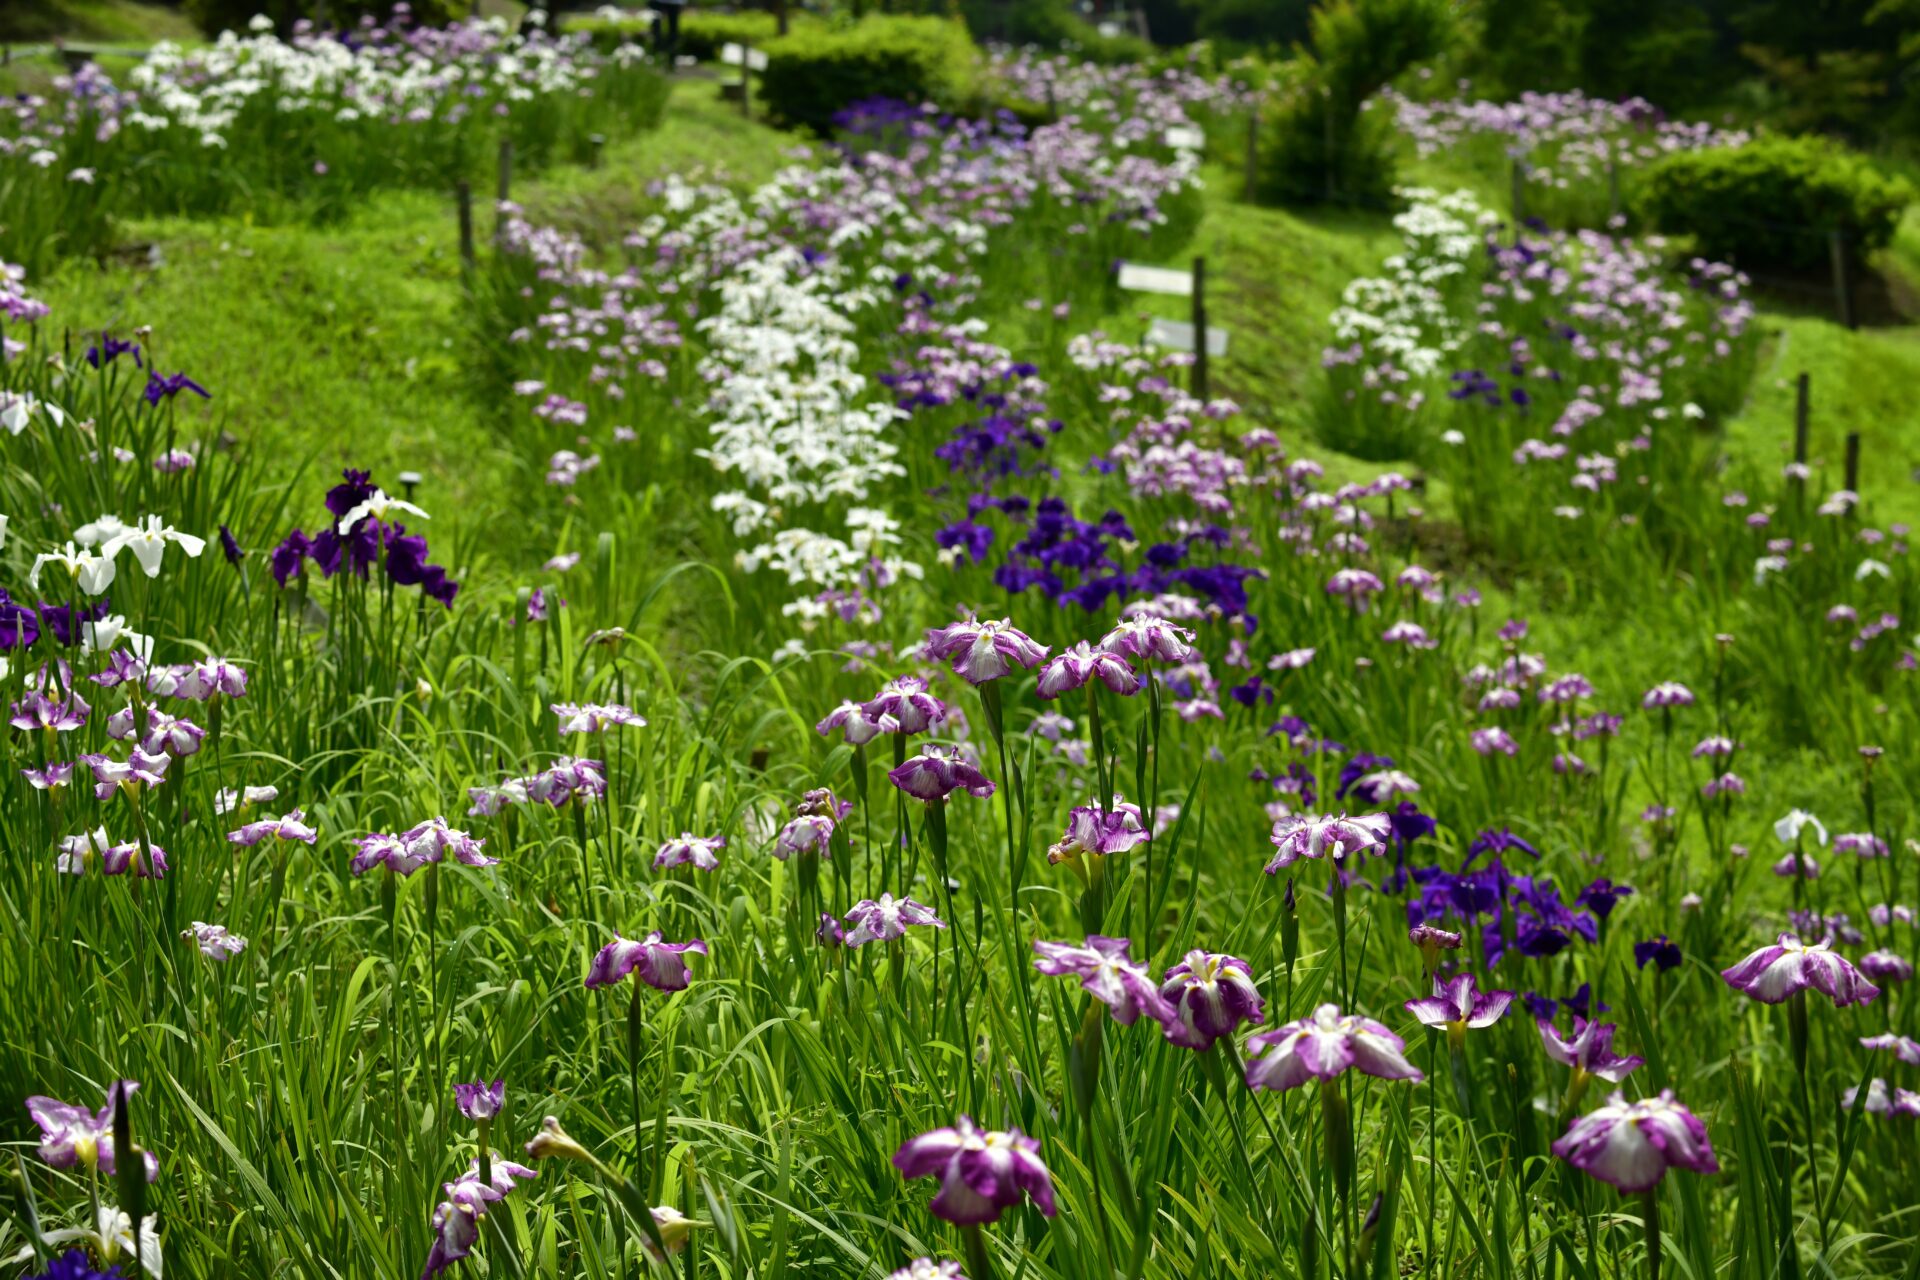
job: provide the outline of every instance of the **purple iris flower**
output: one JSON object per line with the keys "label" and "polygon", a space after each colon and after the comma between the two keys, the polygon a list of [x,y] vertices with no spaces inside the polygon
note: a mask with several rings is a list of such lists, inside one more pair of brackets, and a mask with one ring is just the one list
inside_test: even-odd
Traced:
{"label": "purple iris flower", "polygon": [[37,610],[27,605],[14,601],[4,589],[0,589],[0,651],[30,648],[40,636],[40,619]]}
{"label": "purple iris flower", "polygon": [[[947,720],[948,708],[940,699],[929,692],[927,681],[917,676],[909,675],[894,679],[883,686],[877,695],[859,708],[867,720],[882,727],[882,732],[922,733]],[[889,720],[895,725],[894,729],[883,728]]]}
{"label": "purple iris flower", "polygon": [[889,941],[903,937],[908,926],[927,926],[943,929],[947,927],[930,908],[910,898],[895,899],[890,893],[883,893],[879,900],[866,899],[855,904],[846,915],[847,930],[844,936],[845,944],[850,947],[857,947],[873,941]]}
{"label": "purple iris flower", "polygon": [[150,369],[149,378],[142,395],[148,404],[156,406],[164,400],[171,400],[182,391],[190,391],[204,399],[210,399],[210,392],[184,373],[163,376]]}
{"label": "purple iris flower", "polygon": [[1264,1001],[1252,979],[1248,963],[1238,957],[1194,949],[1166,971],[1159,994],[1172,1008],[1173,1018],[1162,1020],[1166,1038],[1177,1045],[1201,1051],[1209,1050],[1218,1039],[1229,1037],[1241,1023],[1260,1024],[1264,1019]]}
{"label": "purple iris flower", "polygon": [[1631,896],[1635,891],[1631,886],[1614,884],[1611,880],[1601,876],[1589,884],[1575,897],[1575,903],[1587,907],[1603,920],[1607,919],[1621,897]]}
{"label": "purple iris flower", "polygon": [[1810,987],[1828,996],[1837,1007],[1869,1002],[1879,995],[1881,990],[1870,982],[1847,959],[1832,951],[1829,940],[1807,946],[1792,933],[1782,933],[1775,944],[1760,949],[1721,973],[1728,985],[1763,1003],[1777,1004]]}
{"label": "purple iris flower", "polygon": [[1860,1038],[1859,1042],[1862,1047],[1871,1050],[1893,1052],[1900,1063],[1912,1066],[1920,1066],[1920,1041],[1889,1032],[1874,1036]]}
{"label": "purple iris flower", "polygon": [[274,578],[280,586],[285,587],[290,579],[301,571],[305,561],[313,549],[313,543],[297,526],[270,554],[269,561]]}
{"label": "purple iris flower", "polygon": [[1425,1026],[1446,1029],[1451,1042],[1457,1045],[1463,1041],[1467,1030],[1488,1027],[1504,1016],[1515,996],[1514,992],[1505,990],[1479,991],[1474,975],[1464,973],[1445,979],[1435,976],[1432,997],[1405,1001],[1404,1008]]}
{"label": "purple iris flower", "polygon": [[1005,1210],[1029,1195],[1044,1215],[1053,1216],[1056,1211],[1051,1175],[1039,1155],[1039,1141],[1018,1131],[991,1131],[978,1128],[969,1117],[962,1115],[953,1127],[932,1130],[902,1144],[892,1160],[906,1179],[939,1175],[941,1188],[929,1207],[936,1216],[959,1225],[978,1225],[997,1221]]}
{"label": "purple iris flower", "polygon": [[983,622],[968,620],[927,631],[924,653],[931,659],[949,662],[954,672],[972,684],[979,685],[1004,676],[1017,667],[1030,668],[1045,660],[1048,650],[1011,625],[1009,618]]}
{"label": "purple iris flower", "polygon": [[1506,828],[1481,831],[1469,845],[1469,855],[1462,865],[1463,869],[1469,866],[1483,854],[1501,855],[1513,850],[1523,851],[1537,860],[1541,857],[1539,850]]}
{"label": "purple iris flower", "polygon": [[481,1182],[479,1162],[476,1158],[465,1175],[456,1181],[442,1184],[446,1199],[437,1206],[432,1221],[435,1237],[421,1278],[426,1280],[469,1255],[479,1236],[478,1220],[496,1203],[512,1191],[517,1181],[537,1177],[535,1169],[496,1157],[490,1161],[490,1182]]}
{"label": "purple iris flower", "polygon": [[963,789],[976,798],[986,798],[994,794],[995,784],[954,748],[936,746],[908,759],[900,766],[888,772],[888,778],[899,790],[912,797],[929,802],[943,801],[954,791]]}
{"label": "purple iris flower", "polygon": [[247,824],[227,834],[228,841],[237,845],[252,847],[269,838],[315,844],[317,839],[317,830],[305,822],[302,809],[289,810],[283,817],[264,819]]}
{"label": "purple iris flower", "polygon": [[1616,1055],[1610,1046],[1617,1029],[1614,1024],[1597,1023],[1575,1016],[1573,1037],[1563,1039],[1548,1018],[1538,1018],[1537,1025],[1544,1050],[1550,1059],[1573,1070],[1576,1080],[1592,1075],[1617,1085],[1645,1062],[1642,1057]]}
{"label": "purple iris flower", "polygon": [[1096,679],[1118,695],[1131,697],[1141,689],[1140,678],[1123,655],[1094,649],[1087,641],[1081,641],[1049,660],[1040,672],[1036,693],[1042,700],[1050,700],[1070,691],[1079,689]]}
{"label": "purple iris flower", "polygon": [[1246,1081],[1253,1089],[1288,1090],[1315,1080],[1332,1080],[1352,1068],[1383,1079],[1421,1080],[1424,1075],[1404,1057],[1405,1042],[1381,1023],[1356,1015],[1344,1015],[1334,1003],[1321,1004],[1311,1015],[1268,1032],[1256,1033],[1247,1044],[1260,1055],[1246,1062]]}
{"label": "purple iris flower", "polygon": [[118,1264],[95,1270],[89,1255],[80,1249],[71,1249],[51,1262],[46,1270],[34,1276],[28,1280],[128,1280]]}
{"label": "purple iris flower", "polygon": [[1115,1020],[1126,1026],[1134,1023],[1143,1011],[1163,1026],[1171,1022],[1175,1012],[1159,992],[1146,966],[1128,957],[1129,940],[1091,934],[1082,945],[1037,940],[1032,944],[1037,957],[1033,967],[1043,975],[1079,977],[1083,989],[1111,1008]]}
{"label": "purple iris flower", "polygon": [[1378,814],[1352,817],[1342,814],[1325,816],[1297,815],[1280,818],[1273,825],[1269,839],[1278,852],[1265,868],[1266,874],[1273,875],[1303,858],[1344,860],[1353,855],[1381,850],[1390,829],[1388,818]]}
{"label": "purple iris flower", "polygon": [[1055,864],[1085,855],[1103,857],[1127,852],[1152,840],[1139,807],[1116,794],[1104,811],[1096,805],[1077,806],[1070,810],[1067,826],[1060,840],[1049,848],[1048,861]]}
{"label": "purple iris flower", "polygon": [[1621,1092],[1614,1093],[1602,1107],[1573,1121],[1565,1135],[1553,1144],[1553,1152],[1575,1167],[1630,1194],[1652,1190],[1672,1166],[1707,1175],[1720,1170],[1703,1123],[1667,1089],[1656,1096],[1629,1102]]}
{"label": "purple iris flower", "polygon": [[472,1120],[491,1120],[504,1107],[505,1087],[503,1079],[497,1079],[489,1084],[483,1081],[453,1086],[457,1104],[463,1115]]}
{"label": "purple iris flower", "polygon": [[[45,1163],[54,1169],[97,1168],[110,1176],[116,1175],[114,1120],[119,1100],[140,1088],[137,1081],[121,1080],[109,1087],[105,1106],[94,1112],[44,1096],[29,1096],[24,1105],[41,1132],[38,1154]],[[158,1179],[158,1161],[152,1152],[142,1152],[149,1183]]]}
{"label": "purple iris flower", "polygon": [[690,972],[684,958],[687,953],[708,956],[707,944],[698,938],[682,943],[664,943],[660,931],[655,931],[639,942],[618,937],[598,951],[584,984],[589,988],[599,988],[615,984],[632,973],[637,973],[642,981],[660,990],[669,992],[684,989],[690,984]]}
{"label": "purple iris flower", "polygon": [[1659,972],[1671,971],[1683,962],[1682,949],[1666,935],[1661,934],[1634,944],[1633,953],[1637,967],[1643,970],[1651,962]]}

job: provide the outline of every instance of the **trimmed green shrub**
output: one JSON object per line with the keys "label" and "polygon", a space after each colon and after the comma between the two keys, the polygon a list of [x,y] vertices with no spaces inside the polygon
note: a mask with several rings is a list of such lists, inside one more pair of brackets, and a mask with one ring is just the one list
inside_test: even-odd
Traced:
{"label": "trimmed green shrub", "polygon": [[1260,158],[1259,195],[1270,202],[1384,203],[1391,198],[1394,176],[1394,126],[1384,111],[1363,111],[1369,99],[1411,66],[1443,53],[1452,28],[1447,0],[1336,0],[1314,11],[1311,22],[1312,49],[1299,52],[1302,77],[1298,90],[1267,116]]}
{"label": "trimmed green shrub", "polygon": [[785,124],[808,127],[823,136],[831,132],[833,115],[850,103],[879,96],[957,106],[974,93],[976,51],[964,25],[956,20],[928,17],[871,17],[847,29],[801,28],[765,47],[770,62],[761,79],[761,92],[771,115]]}
{"label": "trimmed green shrub", "polygon": [[1741,147],[1673,153],[1647,169],[1633,203],[1637,214],[1665,233],[1691,236],[1699,253],[1745,267],[1818,268],[1829,262],[1829,232],[1841,228],[1856,251],[1868,252],[1888,244],[1906,206],[1917,198],[1914,187],[1902,179],[1884,174],[1862,156],[1826,138],[1767,136]]}

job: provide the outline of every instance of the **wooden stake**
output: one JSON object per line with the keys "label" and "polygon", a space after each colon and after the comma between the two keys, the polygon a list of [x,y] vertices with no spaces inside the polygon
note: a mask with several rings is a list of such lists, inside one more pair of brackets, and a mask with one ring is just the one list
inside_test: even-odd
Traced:
{"label": "wooden stake", "polygon": [[470,270],[475,266],[475,255],[470,183],[462,178],[456,184],[460,250],[463,267]]}
{"label": "wooden stake", "polygon": [[1842,325],[1850,330],[1857,328],[1851,286],[1847,235],[1844,229],[1835,227],[1829,233],[1830,256],[1835,290],[1837,317]]}
{"label": "wooden stake", "polygon": [[1810,408],[1810,374],[1804,371],[1799,373],[1796,382],[1795,433],[1794,458],[1797,463],[1806,464],[1809,446]]}
{"label": "wooden stake", "polygon": [[1194,396],[1204,402],[1209,398],[1209,366],[1207,320],[1205,304],[1205,258],[1195,256],[1192,268],[1192,322],[1195,358],[1193,366],[1191,383]]}
{"label": "wooden stake", "polygon": [[1258,104],[1252,104],[1248,109],[1247,132],[1243,182],[1243,200],[1250,203],[1254,201],[1257,190],[1259,127],[1260,122]]}
{"label": "wooden stake", "polygon": [[1850,492],[1858,494],[1858,479],[1861,438],[1859,432],[1849,432],[1845,439],[1845,481],[1844,488]]}
{"label": "wooden stake", "polygon": [[503,241],[508,215],[500,208],[509,200],[510,194],[513,149],[511,139],[502,137],[499,148],[496,214],[494,230],[494,240],[496,245]]}

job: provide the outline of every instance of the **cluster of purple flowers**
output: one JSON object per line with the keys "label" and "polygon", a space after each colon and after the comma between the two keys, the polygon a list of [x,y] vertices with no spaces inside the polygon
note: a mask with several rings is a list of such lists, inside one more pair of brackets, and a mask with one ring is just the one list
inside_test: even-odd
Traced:
{"label": "cluster of purple flowers", "polygon": [[311,537],[297,526],[271,553],[270,562],[275,579],[283,588],[310,563],[327,579],[344,570],[364,579],[377,564],[397,587],[418,587],[424,595],[450,608],[460,588],[443,567],[430,563],[426,537],[407,532],[406,526],[389,518],[394,512],[407,512],[424,517],[424,513],[409,503],[390,499],[372,483],[368,472],[349,469],[324,498],[331,520]]}
{"label": "cluster of purple flowers", "polygon": [[109,615],[110,597],[104,594],[87,604],[40,602],[34,605],[14,599],[4,588],[0,588],[0,652],[15,652],[29,650],[45,635],[61,648],[70,648],[83,643],[89,625],[103,621]]}

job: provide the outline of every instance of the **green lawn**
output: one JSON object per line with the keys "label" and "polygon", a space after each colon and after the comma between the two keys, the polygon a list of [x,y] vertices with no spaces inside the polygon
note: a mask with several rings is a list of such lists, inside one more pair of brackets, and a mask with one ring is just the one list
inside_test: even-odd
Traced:
{"label": "green lawn", "polygon": [[18,4],[8,4],[0,15],[0,40],[15,42],[40,42],[61,39],[74,43],[146,43],[163,39],[188,40],[199,38],[198,28],[178,7],[147,3],[140,0],[23,0]]}

